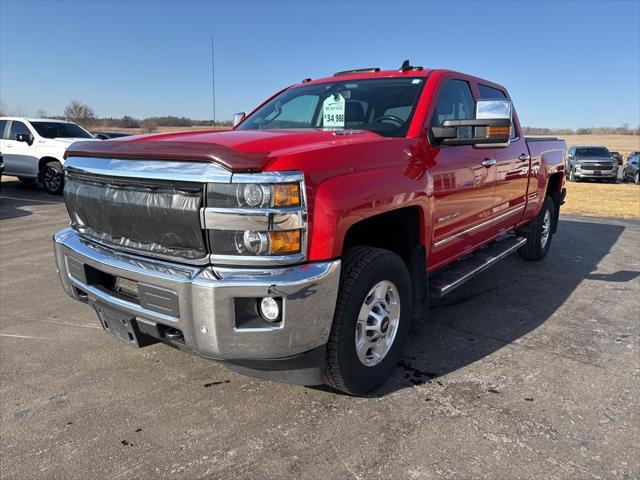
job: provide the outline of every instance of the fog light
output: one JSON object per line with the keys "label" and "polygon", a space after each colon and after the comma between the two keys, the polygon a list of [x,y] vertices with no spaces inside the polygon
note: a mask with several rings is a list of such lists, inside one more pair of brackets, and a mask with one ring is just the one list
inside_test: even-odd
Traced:
{"label": "fog light", "polygon": [[264,297],[260,303],[260,311],[263,317],[267,320],[271,322],[275,322],[278,318],[280,313],[278,303],[274,298],[270,297]]}

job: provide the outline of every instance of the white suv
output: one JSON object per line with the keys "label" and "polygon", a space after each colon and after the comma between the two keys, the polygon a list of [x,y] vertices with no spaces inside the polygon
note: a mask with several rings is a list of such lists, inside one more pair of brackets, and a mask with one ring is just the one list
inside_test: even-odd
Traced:
{"label": "white suv", "polygon": [[5,166],[4,174],[18,177],[23,183],[31,183],[40,179],[48,192],[52,194],[61,194],[64,186],[64,178],[63,174],[64,154],[67,147],[77,140],[84,140],[95,139],[91,134],[73,122],[51,119],[15,117],[0,117],[0,150]]}

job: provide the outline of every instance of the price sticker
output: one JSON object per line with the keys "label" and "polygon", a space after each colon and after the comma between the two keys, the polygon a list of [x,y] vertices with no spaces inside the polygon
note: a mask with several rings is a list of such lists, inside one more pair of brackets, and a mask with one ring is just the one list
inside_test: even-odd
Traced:
{"label": "price sticker", "polygon": [[323,128],[343,128],[345,124],[345,98],[339,93],[331,95],[323,101]]}

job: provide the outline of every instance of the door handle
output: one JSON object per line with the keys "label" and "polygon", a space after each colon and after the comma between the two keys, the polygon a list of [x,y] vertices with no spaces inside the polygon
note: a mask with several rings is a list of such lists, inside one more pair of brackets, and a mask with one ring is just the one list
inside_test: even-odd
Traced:
{"label": "door handle", "polygon": [[498,160],[494,159],[484,159],[486,160],[482,161],[482,165],[485,167],[489,167],[496,164]]}
{"label": "door handle", "polygon": [[531,157],[527,154],[523,153],[517,158],[522,162],[529,161]]}

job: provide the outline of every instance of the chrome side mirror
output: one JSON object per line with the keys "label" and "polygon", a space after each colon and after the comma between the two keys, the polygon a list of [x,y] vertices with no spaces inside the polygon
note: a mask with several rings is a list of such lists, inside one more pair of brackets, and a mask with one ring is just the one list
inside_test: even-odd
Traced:
{"label": "chrome side mirror", "polygon": [[233,125],[234,127],[238,125],[245,117],[246,116],[245,112],[238,112],[240,113],[235,113],[233,117]]}
{"label": "chrome side mirror", "polygon": [[476,103],[476,114],[474,119],[444,120],[441,127],[431,127],[431,137],[441,145],[473,145],[480,146],[484,145],[505,147],[509,145],[512,126],[512,109],[510,100],[500,100],[481,100]]}
{"label": "chrome side mirror", "polygon": [[510,100],[479,100],[476,104],[476,120],[497,119],[511,119],[512,115],[512,106]]}

